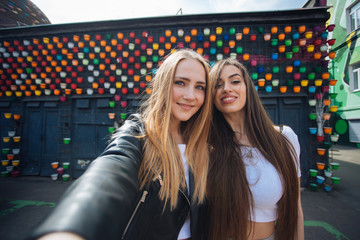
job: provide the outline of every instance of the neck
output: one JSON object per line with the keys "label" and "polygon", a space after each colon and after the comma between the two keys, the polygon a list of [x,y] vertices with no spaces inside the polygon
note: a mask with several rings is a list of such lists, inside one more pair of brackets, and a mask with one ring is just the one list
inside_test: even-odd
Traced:
{"label": "neck", "polygon": [[245,126],[245,113],[244,111],[240,111],[238,112],[224,115],[224,117],[234,132],[235,134],[236,140],[237,138],[238,143],[243,144],[241,145],[251,146],[251,144],[248,138]]}
{"label": "neck", "polygon": [[234,132],[244,134],[245,132],[245,116],[244,111],[239,111],[239,112],[228,114],[224,114],[224,117],[225,119],[231,127]]}

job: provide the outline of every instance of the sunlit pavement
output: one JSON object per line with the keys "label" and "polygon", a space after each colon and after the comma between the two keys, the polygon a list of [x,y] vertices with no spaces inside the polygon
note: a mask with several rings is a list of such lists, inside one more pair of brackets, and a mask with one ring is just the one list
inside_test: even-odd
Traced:
{"label": "sunlit pavement", "polygon": [[[360,149],[351,147],[333,145],[332,153],[330,149],[330,161],[340,163],[339,169],[333,171],[333,175],[340,178],[339,184],[333,185],[331,192],[326,192],[322,189],[315,192],[308,189],[302,191],[302,200],[305,222],[305,237],[309,240],[325,240],[360,239],[360,153]],[[331,182],[329,178],[327,181]]]}
{"label": "sunlit pavement", "polygon": [[[325,240],[360,239],[360,149],[349,147],[335,145],[333,148],[332,161],[340,163],[340,168],[333,174],[341,178],[339,184],[333,186],[332,191],[326,192],[322,189],[315,192],[308,189],[302,190],[302,199],[305,221],[305,235],[307,240]],[[66,189],[74,180],[68,182],[64,182],[59,179],[55,181],[51,180],[50,177],[27,177],[9,178],[0,178],[0,239],[11,240],[15,240],[24,239],[29,233],[54,207],[60,197]]]}

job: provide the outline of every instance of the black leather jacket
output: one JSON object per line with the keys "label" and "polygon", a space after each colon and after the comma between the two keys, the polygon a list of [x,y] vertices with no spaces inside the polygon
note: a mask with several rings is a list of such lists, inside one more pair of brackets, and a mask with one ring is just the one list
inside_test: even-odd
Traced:
{"label": "black leather jacket", "polygon": [[[144,134],[145,130],[139,115],[132,115],[117,132],[115,137],[100,156],[94,160],[84,174],[71,185],[64,195],[55,209],[31,235],[29,239],[35,239],[47,233],[63,231],[76,233],[87,239],[104,239],[108,240],[129,239],[146,239],[167,240],[176,239],[180,230],[188,215],[190,213],[192,239],[206,239],[205,232],[206,209],[205,205],[191,204],[191,196],[187,195],[187,190],[179,190],[179,194],[177,207],[171,211],[168,202],[164,211],[164,202],[159,199],[158,193],[161,186],[159,179],[153,181],[148,189],[139,191],[138,172],[142,157],[142,140],[134,136]],[[189,176],[190,194],[193,192],[194,186],[193,176],[190,172]]]}

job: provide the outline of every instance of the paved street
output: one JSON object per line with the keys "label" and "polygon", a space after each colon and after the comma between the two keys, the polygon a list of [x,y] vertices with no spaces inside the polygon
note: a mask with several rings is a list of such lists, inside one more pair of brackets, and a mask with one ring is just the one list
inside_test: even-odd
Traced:
{"label": "paved street", "polygon": [[[334,162],[340,162],[340,168],[334,174],[341,178],[340,183],[334,187],[332,191],[328,193],[322,190],[315,192],[305,189],[302,193],[302,201],[305,218],[305,234],[307,240],[339,240],[348,239],[355,240],[360,239],[360,157],[360,149],[335,145],[333,153]],[[56,202],[72,181],[68,182],[54,181],[46,177],[21,177],[17,178],[0,178],[0,239],[9,240],[16,240],[23,239],[55,206]]]}
{"label": "paved street", "polygon": [[360,163],[360,149],[335,145],[333,153],[333,162],[340,162],[340,168],[333,174],[341,178],[340,183],[334,186],[333,190],[328,193],[322,190],[315,192],[308,190],[302,191],[302,199],[305,221],[305,234],[307,240],[327,240],[334,239],[338,240],[347,239],[356,240],[360,239]]}

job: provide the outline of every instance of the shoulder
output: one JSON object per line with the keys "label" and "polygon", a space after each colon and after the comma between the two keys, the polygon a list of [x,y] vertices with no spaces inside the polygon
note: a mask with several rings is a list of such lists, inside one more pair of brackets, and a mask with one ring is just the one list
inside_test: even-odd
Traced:
{"label": "shoulder", "polygon": [[128,118],[123,124],[120,128],[116,129],[112,135],[108,143],[106,150],[113,148],[114,149],[119,149],[120,145],[122,150],[128,147],[133,150],[138,149],[142,149],[143,145],[143,138],[146,134],[144,123],[142,119],[140,114],[131,114]]}
{"label": "shoulder", "polygon": [[286,137],[295,149],[296,153],[298,156],[299,158],[300,152],[300,145],[297,134],[295,133],[291,127],[284,125],[282,127],[282,135]]}
{"label": "shoulder", "polygon": [[300,156],[301,150],[300,145],[297,134],[295,133],[291,127],[287,126],[284,125],[283,128],[282,134],[287,138],[293,147],[295,151],[294,156],[295,161],[296,159],[297,165],[296,163],[297,172],[297,176],[298,178],[301,177],[300,160]]}
{"label": "shoulder", "polygon": [[297,135],[293,130],[292,128],[286,125],[282,125],[276,126],[275,124],[274,128],[284,136],[288,138],[288,140],[292,142],[293,140],[297,140]]}
{"label": "shoulder", "polygon": [[286,125],[283,125],[279,127],[283,129],[282,130],[281,133],[285,136],[289,138],[290,141],[292,139],[295,138],[297,139],[297,135],[293,130],[292,128]]}
{"label": "shoulder", "polygon": [[127,162],[134,161],[140,163],[142,158],[143,141],[143,137],[145,133],[144,125],[140,115],[138,114],[131,114],[124,124],[113,133],[110,139],[106,148],[100,156],[107,156],[111,155],[122,156],[122,157],[111,158],[121,160],[128,159],[132,160]]}
{"label": "shoulder", "polygon": [[126,134],[142,136],[146,135],[144,123],[140,114],[131,114],[121,127],[116,130],[113,135],[112,138],[113,139],[122,135]]}
{"label": "shoulder", "polygon": [[296,134],[290,126],[285,125],[281,125],[279,126],[274,126],[276,130],[278,130],[283,136],[287,138],[290,143],[292,144],[296,151],[297,152],[301,151],[300,150],[300,146],[297,134]]}

